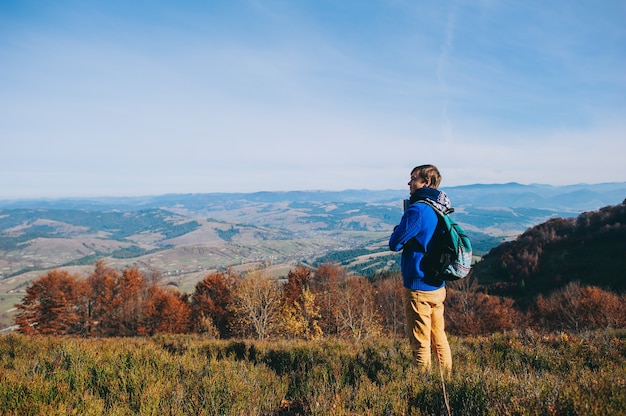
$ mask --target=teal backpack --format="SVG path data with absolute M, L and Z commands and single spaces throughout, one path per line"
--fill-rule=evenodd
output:
M 422 262 L 422 267 L 426 274 L 441 280 L 452 281 L 465 278 L 471 272 L 472 251 L 470 239 L 460 225 L 455 222 L 448 214 L 453 213 L 453 209 L 447 212 L 443 212 L 427 200 L 421 200 L 416 202 L 428 204 L 438 215 L 441 232 L 434 235 L 433 240 L 429 245 L 429 249 L 426 253 Z

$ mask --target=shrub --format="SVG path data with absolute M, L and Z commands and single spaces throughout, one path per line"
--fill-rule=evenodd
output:
M 533 312 L 533 320 L 538 327 L 553 331 L 583 331 L 608 328 L 626 328 L 626 296 L 622 296 L 591 286 L 582 286 L 577 282 L 573 282 L 547 296 L 538 295 Z
M 442 384 L 436 368 L 430 374 L 422 374 L 413 363 L 409 343 L 386 339 L 357 343 L 335 340 L 278 342 L 209 340 L 193 335 L 162 335 L 152 338 L 83 339 L 50 337 L 31 337 L 16 334 L 0 337 L 0 371 L 4 377 L 0 387 L 0 415 L 50 414 L 123 415 L 129 414 L 312 415 L 342 414 L 355 415 L 447 414 Z M 620 414 L 626 406 L 626 331 L 589 332 L 584 337 L 565 334 L 541 336 L 531 330 L 520 333 L 500 333 L 487 336 L 462 338 L 450 337 L 454 363 L 452 377 L 444 384 L 453 415 L 548 414 L 597 415 Z

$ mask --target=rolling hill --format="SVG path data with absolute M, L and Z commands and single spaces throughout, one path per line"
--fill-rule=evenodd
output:
M 269 267 L 278 275 L 284 276 L 295 265 L 305 263 L 313 265 L 321 261 L 339 261 L 351 270 L 365 274 L 396 266 L 397 256 L 386 249 L 387 237 L 402 214 L 402 200 L 408 196 L 405 190 L 348 190 L 339 192 L 313 191 L 238 193 L 176 194 L 139 197 L 67 198 L 0 201 L 0 314 L 8 316 L 28 282 L 51 268 L 66 267 L 82 273 L 89 273 L 98 258 L 106 258 L 109 265 L 120 268 L 135 266 L 189 291 L 198 280 L 210 271 L 228 267 L 247 269 L 260 266 Z M 583 212 L 621 202 L 626 195 L 626 183 L 569 186 L 523 185 L 513 183 L 497 185 L 474 185 L 446 188 L 456 209 L 454 216 L 472 238 L 475 254 L 481 255 L 505 241 L 510 241 L 531 227 L 553 218 L 573 218 Z

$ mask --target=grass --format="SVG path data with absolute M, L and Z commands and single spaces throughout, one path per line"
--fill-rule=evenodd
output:
M 320 342 L 288 341 L 271 342 L 206 340 L 196 336 L 161 336 L 150 338 L 86 339 L 51 337 L 34 337 L 13 334 L 0 337 L 0 415 L 128 415 L 409 415 L 445 415 L 446 411 L 441 381 L 435 368 L 432 374 L 421 375 L 413 365 L 407 342 L 386 339 L 357 344 L 336 340 L 324 340 Z M 626 332 L 606 331 L 573 336 L 564 334 L 544 336 L 529 331 L 524 333 L 496 334 L 488 337 L 450 338 L 455 368 L 446 388 L 452 415 L 618 415 L 626 410 Z

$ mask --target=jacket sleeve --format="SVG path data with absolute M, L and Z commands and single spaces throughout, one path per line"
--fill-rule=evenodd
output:
M 404 213 L 400 222 L 395 228 L 389 239 L 389 248 L 393 251 L 400 251 L 412 239 L 417 236 L 417 234 L 420 229 L 422 217 L 420 210 L 413 205 L 408 208 Z

